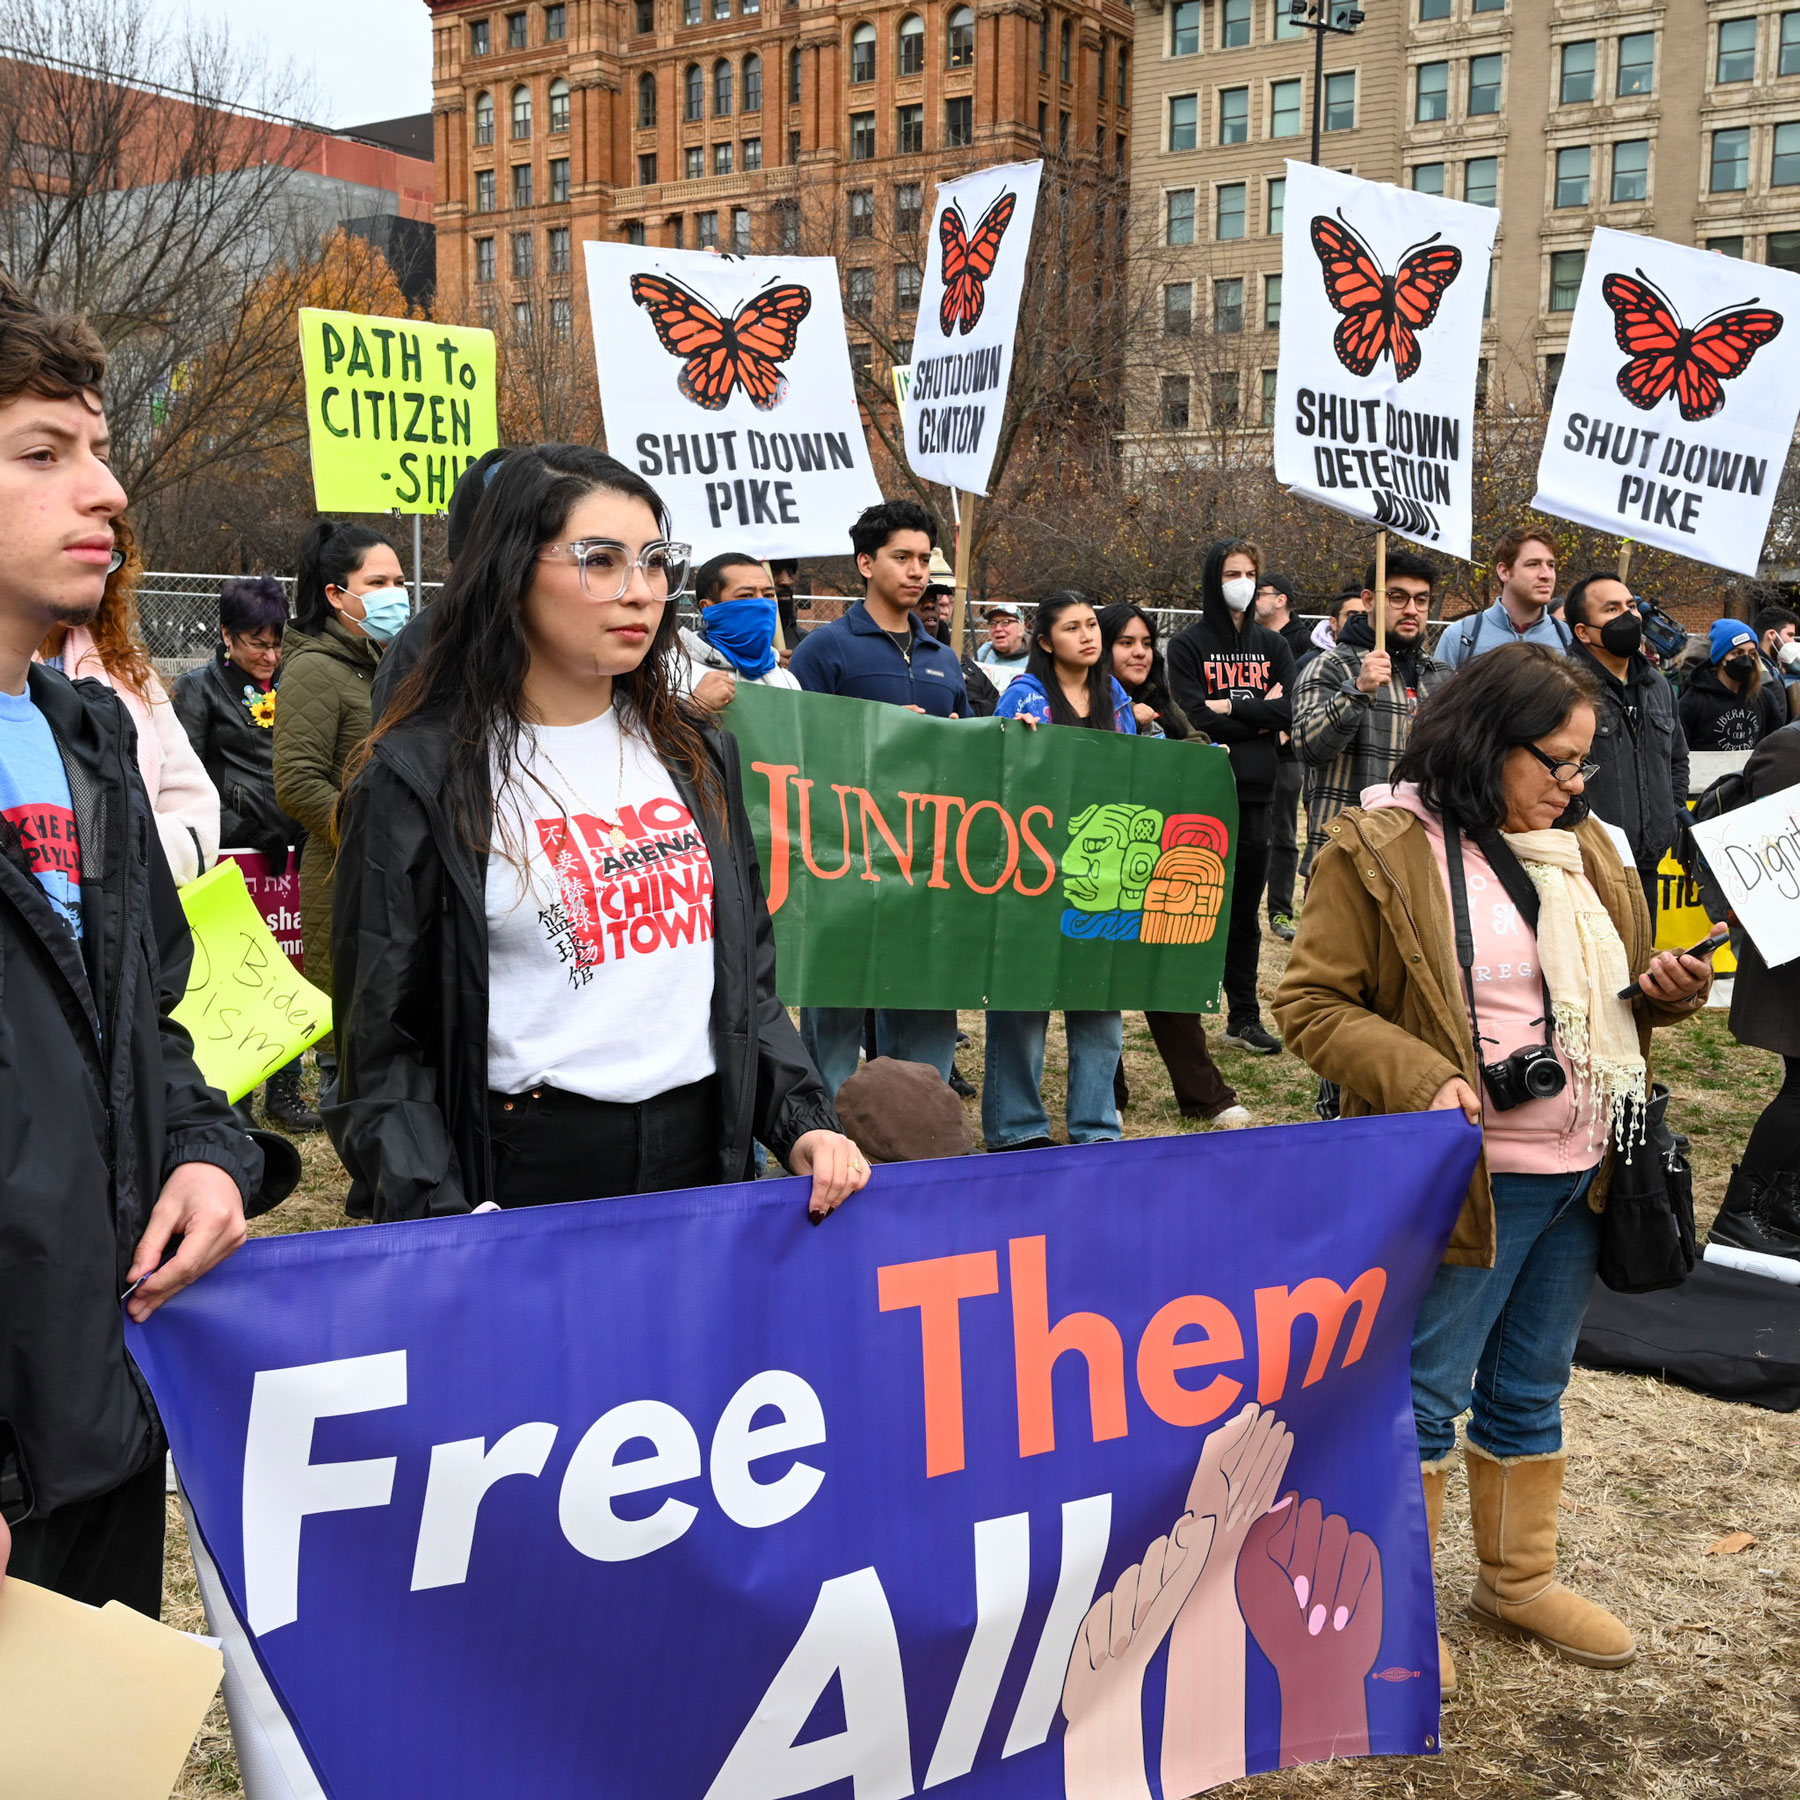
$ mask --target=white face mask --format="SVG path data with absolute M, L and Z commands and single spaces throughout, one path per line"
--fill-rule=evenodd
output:
M 1223 596 L 1227 604 L 1234 612 L 1241 613 L 1249 607 L 1256 593 L 1257 583 L 1254 577 L 1235 577 L 1222 581 Z
M 1781 644 L 1778 653 L 1778 661 L 1781 667 L 1788 670 L 1800 670 L 1800 641 L 1790 640 Z

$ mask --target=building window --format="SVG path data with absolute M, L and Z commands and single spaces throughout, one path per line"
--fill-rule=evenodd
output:
M 897 311 L 904 313 L 918 311 L 922 281 L 922 272 L 916 265 L 902 264 L 895 269 L 895 303 Z
M 1071 115 L 1067 110 L 1059 111 L 1058 120 L 1058 149 L 1060 154 L 1067 156 L 1069 145 L 1069 132 Z
M 1620 39 L 1617 90 L 1618 97 L 1648 95 L 1653 91 L 1655 34 L 1650 32 L 1628 34 Z
M 875 116 L 873 112 L 853 113 L 850 118 L 850 147 L 852 160 L 872 160 L 875 155 Z
M 1239 333 L 1243 328 L 1243 278 L 1216 279 L 1213 284 L 1213 331 L 1220 334 Z
M 1245 206 L 1246 188 L 1244 183 L 1220 184 L 1216 192 L 1215 237 L 1220 240 L 1235 240 L 1245 237 Z
M 1719 24 L 1715 79 L 1719 85 L 1754 81 L 1755 71 L 1757 20 L 1753 17 L 1723 21 Z
M 1191 281 L 1165 284 L 1163 291 L 1163 329 L 1167 335 L 1186 336 L 1191 334 L 1193 289 Z
M 1768 266 L 1790 272 L 1800 272 L 1800 232 L 1773 232 L 1768 237 L 1766 259 Z
M 851 36 L 850 81 L 855 84 L 871 82 L 876 79 L 876 31 L 873 24 L 865 22 L 855 26 Z
M 1565 366 L 1565 355 L 1561 353 L 1553 353 L 1546 356 L 1544 365 L 1543 392 L 1543 403 L 1547 409 L 1553 402 Z
M 570 271 L 571 232 L 569 226 L 551 227 L 548 233 L 548 259 L 549 273 L 553 275 L 567 275 Z M 638 221 L 638 231 L 642 232 L 642 224 Z
M 802 98 L 803 84 L 803 55 L 800 47 L 795 47 L 790 50 L 788 60 L 788 103 L 799 104 Z
M 1282 287 L 1282 276 L 1278 274 L 1264 276 L 1264 304 L 1263 323 L 1266 330 L 1278 330 L 1280 326 Z
M 744 138 L 741 148 L 741 168 L 747 172 L 761 169 L 763 165 L 763 156 L 762 141 L 760 137 Z
M 1072 26 L 1070 21 L 1066 20 L 1061 23 L 1059 38 L 1059 78 L 1064 83 L 1070 82 L 1072 77 Z
M 1107 80 L 1109 45 L 1109 39 L 1103 34 L 1099 44 L 1097 86 L 1099 103 L 1104 106 L 1107 99 Z
M 529 87 L 522 84 L 512 90 L 511 101 L 511 122 L 510 133 L 513 140 L 529 139 L 532 134 L 532 103 Z
M 731 0 L 712 0 L 711 15 L 716 22 L 729 19 L 731 15 Z
M 1649 140 L 1639 139 L 1614 143 L 1612 157 L 1611 201 L 1616 204 L 1647 201 L 1649 150 Z
M 1220 21 L 1220 38 L 1221 48 L 1243 47 L 1249 45 L 1251 36 L 1251 0 L 1223 0 Z
M 1775 126 L 1774 134 L 1771 185 L 1777 187 L 1800 186 L 1800 123 L 1785 123 Z
M 479 213 L 492 213 L 496 208 L 496 174 L 494 170 L 488 169 L 475 172 L 475 210 Z
M 670 243 L 673 248 L 680 249 L 684 247 L 685 241 L 685 221 L 682 215 L 677 214 L 670 217 L 668 221 L 671 233 Z
M 1169 102 L 1169 135 L 1168 146 L 1171 151 L 1194 150 L 1197 146 L 1198 99 L 1195 95 L 1172 96 Z
M 1260 373 L 1260 411 L 1259 422 L 1264 428 L 1274 426 L 1276 413 L 1277 370 L 1265 368 Z
M 1222 146 L 1246 143 L 1248 137 L 1249 91 L 1247 86 L 1219 91 L 1219 141 Z
M 1467 160 L 1464 170 L 1464 199 L 1468 204 L 1492 207 L 1497 206 L 1497 157 L 1481 157 Z
M 874 271 L 868 268 L 853 268 L 846 272 L 846 310 L 851 316 L 865 318 L 872 314 L 874 297 Z
M 496 280 L 496 254 L 495 241 L 491 236 L 475 240 L 475 281 L 480 284 L 489 284 Z
M 780 251 L 789 253 L 799 250 L 801 243 L 801 224 L 798 203 L 785 199 L 776 203 L 774 211 L 777 231 L 777 244 Z
M 1715 192 L 1740 192 L 1747 190 L 1749 159 L 1749 128 L 1734 128 L 1713 132 L 1709 190 Z
M 1048 135 L 1048 105 L 1041 101 L 1038 105 L 1037 132 L 1041 147 L 1047 145 Z
M 1047 8 L 1039 22 L 1038 45 L 1038 69 L 1041 74 L 1047 74 L 1049 67 L 1049 50 L 1050 22 Z
M 762 111 L 763 70 L 761 56 L 752 54 L 745 58 L 743 66 L 742 112 L 753 113 Z
M 570 161 L 567 157 L 551 159 L 548 164 L 548 171 L 550 191 L 549 198 L 552 204 L 567 203 L 571 197 Z
M 924 151 L 924 141 L 923 104 L 914 104 L 896 108 L 897 149 L 899 154 L 914 154 Z
M 790 166 L 797 166 L 801 158 L 802 152 L 802 139 L 801 132 L 797 129 L 788 131 L 788 162 Z
M 637 124 L 640 129 L 653 128 L 657 122 L 657 92 L 656 79 L 653 74 L 647 73 L 640 77 L 638 88 Z
M 1349 131 L 1356 127 L 1356 76 L 1353 71 L 1329 74 L 1325 79 L 1324 129 L 1328 132 Z
M 1589 146 L 1563 148 L 1556 152 L 1554 206 L 1558 208 L 1583 207 L 1589 205 L 1592 154 Z
M 1440 61 L 1418 65 L 1415 78 L 1415 121 L 1421 123 L 1441 121 L 1447 117 L 1449 76 L 1449 62 Z
M 683 25 L 688 26 L 699 26 L 703 21 L 702 0 L 683 0 Z M 679 221 L 677 221 L 677 229 L 679 232 Z
M 1273 236 L 1280 236 L 1283 226 L 1285 191 L 1285 177 L 1270 178 L 1267 184 L 1267 234 Z
M 1468 110 L 1470 116 L 1496 115 L 1501 111 L 1502 56 L 1498 53 L 1471 58 L 1469 65 L 1469 87 Z
M 1421 23 L 1435 22 L 1449 19 L 1451 15 L 1451 7 L 1450 0 L 1419 0 L 1419 19 Z
M 849 236 L 853 239 L 871 238 L 873 234 L 874 212 L 874 194 L 871 189 L 851 190 L 848 196 L 849 214 Z
M 945 142 L 948 147 L 961 147 L 970 145 L 973 141 L 972 96 L 948 98 L 945 103 Z
M 691 180 L 704 178 L 704 146 L 693 145 L 686 148 L 684 152 L 684 178 Z
M 487 20 L 472 21 L 469 26 L 469 53 L 471 57 L 486 57 L 491 50 L 490 25 Z
M 1592 103 L 1596 91 L 1597 43 L 1594 39 L 1562 45 L 1560 62 L 1559 103 L 1564 105 Z
M 551 331 L 559 341 L 568 342 L 572 335 L 572 302 L 567 296 L 552 298 L 550 305 Z M 636 230 L 636 237 L 627 240 L 639 243 L 643 242 L 643 227 L 641 222 L 634 222 L 628 230 Z
M 534 272 L 534 248 L 532 236 L 529 232 L 517 232 L 512 234 L 510 242 L 511 273 L 514 280 L 528 279 Z
M 922 213 L 922 184 L 914 182 L 898 184 L 895 190 L 895 225 L 898 232 L 904 234 L 916 233 L 920 228 Z
M 716 249 L 718 239 L 718 212 L 714 210 L 701 212 L 696 215 L 696 249 Z
M 898 32 L 897 72 L 902 76 L 917 75 L 923 73 L 925 62 L 925 27 L 923 19 L 918 14 L 910 14 L 902 19 Z
M 1585 266 L 1586 250 L 1554 251 L 1550 257 L 1550 277 L 1548 311 L 1553 312 L 1570 312 L 1575 308 Z
M 643 186 L 653 185 L 658 181 L 657 167 L 657 154 L 653 152 L 639 153 L 637 160 L 638 185 Z
M 1474 394 L 1474 411 L 1485 412 L 1487 405 L 1490 369 L 1489 358 L 1480 358 L 1477 363 L 1476 378 Z
M 514 207 L 523 208 L 533 205 L 533 171 L 531 165 L 513 165 L 511 172 L 511 202 Z
M 1471 9 L 1473 13 L 1500 12 L 1505 10 L 1506 0 L 1473 0 Z
M 1783 77 L 1800 74 L 1800 11 L 1792 11 L 1781 14 L 1777 75 Z
M 854 375 L 862 377 L 866 380 L 872 378 L 873 351 L 869 343 L 854 343 L 849 344 L 849 358 Z
M 1116 61 L 1116 105 L 1122 108 L 1128 104 L 1129 88 L 1129 46 L 1121 44 Z
M 1710 252 L 1735 258 L 1742 259 L 1744 255 L 1745 241 L 1741 235 L 1733 236 L 1709 237 L 1705 242 L 1705 248 Z
M 635 26 L 637 35 L 653 34 L 655 27 L 655 0 L 635 0 Z M 560 5 L 547 10 L 547 21 L 551 12 L 559 15 L 555 23 L 559 26 L 563 26 L 564 7 Z M 556 37 L 560 39 L 566 36 L 566 28 L 557 30 Z M 548 42 L 550 34 L 547 24 L 546 38 Z
M 1442 197 L 1445 191 L 1444 182 L 1445 165 L 1440 162 L 1413 166 L 1411 173 L 1411 188 L 1416 192 Z
M 947 28 L 948 67 L 957 68 L 972 66 L 975 55 L 975 21 L 972 9 L 966 5 L 960 5 L 950 12 Z M 1064 25 L 1065 41 L 1068 27 Z M 1068 78 L 1065 70 L 1064 79 Z
M 684 119 L 688 122 L 696 122 L 702 119 L 704 112 L 704 76 L 699 64 L 689 64 L 684 75 Z
M 1195 243 L 1195 192 L 1191 189 L 1171 191 L 1166 197 L 1166 242 L 1171 246 L 1184 246 Z
M 533 314 L 532 305 L 529 300 L 514 301 L 511 309 L 514 328 L 521 336 L 529 336 L 533 325 Z
M 1184 375 L 1164 375 L 1161 380 L 1161 421 L 1163 429 L 1181 431 L 1189 429 L 1190 411 L 1190 379 Z
M 1273 38 L 1277 41 L 1298 40 L 1305 35 L 1303 28 L 1292 18 L 1288 0 L 1272 0 L 1273 14 Z
M 1234 429 L 1240 424 L 1240 386 L 1238 373 L 1234 370 L 1212 372 L 1210 383 L 1212 425 L 1217 429 Z
M 552 135 L 567 134 L 570 129 L 570 89 L 567 81 L 559 77 L 551 82 L 548 94 L 549 106 L 549 130 Z M 654 123 L 654 93 L 652 107 Z
M 1298 137 L 1301 129 L 1302 82 L 1297 79 L 1272 83 L 1270 91 L 1270 137 L 1275 138 Z
M 483 92 L 477 95 L 474 108 L 474 141 L 477 146 L 491 145 L 494 140 L 494 127 L 495 119 L 493 99 L 491 93 Z
M 713 73 L 713 113 L 715 117 L 729 116 L 732 112 L 734 76 L 732 64 L 728 60 L 720 59 L 715 65 Z
M 512 50 L 521 50 L 528 47 L 528 15 L 524 12 L 514 12 L 506 15 L 507 38 L 507 49 Z
M 727 175 L 733 172 L 733 146 L 728 142 L 712 145 L 712 174 L 717 175 Z
M 748 208 L 739 207 L 731 209 L 731 247 L 736 254 L 747 254 L 752 248 L 751 212 Z

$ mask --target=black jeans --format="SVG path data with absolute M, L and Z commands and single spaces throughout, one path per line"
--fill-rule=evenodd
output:
M 106 1492 L 12 1526 L 12 1548 L 7 1573 L 94 1607 L 115 1600 L 154 1619 L 161 1615 L 166 1514 L 164 1457 L 158 1454 L 149 1467 Z
M 1303 766 L 1297 757 L 1278 760 L 1275 792 L 1271 803 L 1270 840 L 1267 885 L 1267 909 L 1270 917 L 1293 914 L 1300 851 L 1298 824 L 1298 809 L 1302 786 Z
M 719 1181 L 720 1104 L 715 1076 L 639 1103 L 619 1104 L 598 1101 L 546 1086 L 515 1095 L 489 1092 L 489 1123 L 497 1203 L 503 1208 L 630 1195 L 711 1185 Z
M 1260 925 L 1262 895 L 1269 862 L 1271 805 L 1268 801 L 1240 802 L 1236 865 L 1225 955 L 1223 982 L 1226 997 L 1228 1029 L 1260 1022 L 1257 982 L 1261 942 Z

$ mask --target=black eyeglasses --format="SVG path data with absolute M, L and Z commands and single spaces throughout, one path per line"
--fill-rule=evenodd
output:
M 1590 780 L 1599 772 L 1601 765 L 1598 761 L 1588 760 L 1577 762 L 1556 760 L 1533 744 L 1529 743 L 1522 746 L 1547 769 L 1558 784 L 1566 786 L 1578 778 L 1584 782 Z

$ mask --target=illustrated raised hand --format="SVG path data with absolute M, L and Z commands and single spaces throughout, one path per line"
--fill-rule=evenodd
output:
M 1236 1563 L 1236 1590 L 1243 1618 L 1277 1673 L 1282 1694 L 1282 1766 L 1318 1756 L 1365 1754 L 1369 1748 L 1365 1681 L 1379 1656 L 1383 1625 L 1380 1553 L 1371 1537 L 1351 1530 L 1342 1515 L 1325 1515 L 1319 1501 L 1289 1493 L 1280 1508 L 1253 1524 Z
M 1197 1516 L 1213 1516 L 1218 1522 L 1216 1573 L 1222 1575 L 1228 1570 L 1251 1527 L 1266 1514 L 1276 1498 L 1292 1449 L 1292 1435 L 1284 1424 L 1253 1402 L 1206 1437 L 1188 1495 L 1188 1511 Z

